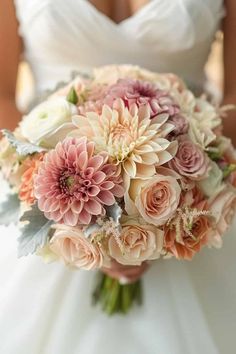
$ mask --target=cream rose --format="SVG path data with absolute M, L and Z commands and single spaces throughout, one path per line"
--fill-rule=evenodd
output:
M 20 125 L 21 132 L 23 136 L 33 143 L 37 144 L 41 144 L 48 147 L 53 147 L 58 141 L 63 139 L 73 128 L 72 120 L 72 116 L 78 113 L 76 106 L 70 103 L 64 98 L 58 97 L 47 101 L 42 103 L 33 109 L 28 115 L 24 117 Z
M 98 245 L 92 243 L 84 236 L 83 232 L 79 229 L 70 228 L 63 225 L 59 225 L 56 230 L 56 231 L 51 240 L 50 245 L 50 250 L 54 253 L 68 265 L 78 268 L 89 270 L 102 267 L 104 258 L 102 251 Z
M 216 220 L 216 228 L 211 237 L 208 245 L 218 248 L 222 247 L 222 237 L 223 235 L 231 224 L 235 215 L 236 211 L 236 192 L 234 188 L 227 187 L 219 193 L 212 201 L 210 205 L 210 210 L 212 214 Z
M 141 265 L 142 262 L 149 260 L 159 259 L 163 244 L 163 231 L 151 225 L 142 225 L 138 224 L 134 221 L 129 221 L 122 225 L 123 226 L 122 231 L 120 236 L 120 240 L 123 247 L 121 248 L 118 244 L 114 237 L 109 238 L 109 250 L 110 256 L 120 263 L 124 265 Z
M 158 174 L 147 180 L 136 179 L 131 181 L 128 193 L 126 193 L 125 198 L 126 210 L 130 215 L 139 213 L 146 222 L 159 226 L 165 224 L 174 214 L 179 204 L 181 189 L 176 178 L 172 176 L 172 171 L 170 171 L 170 175 L 164 175 Z

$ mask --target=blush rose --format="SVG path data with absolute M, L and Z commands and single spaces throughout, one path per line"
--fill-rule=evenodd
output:
M 140 225 L 134 222 L 128 222 L 123 225 L 123 227 L 120 238 L 122 246 L 122 250 L 115 239 L 116 238 L 111 237 L 109 241 L 109 252 L 111 257 L 121 264 L 126 265 L 141 265 L 143 261 L 152 260 L 159 258 L 162 249 L 163 241 L 163 231 L 151 225 Z
M 104 258 L 103 253 L 99 246 L 90 242 L 83 234 L 82 230 L 64 226 L 65 225 L 59 225 L 50 243 L 50 247 L 51 251 L 55 254 L 67 264 L 73 267 L 89 270 L 93 269 L 100 268 L 104 265 Z

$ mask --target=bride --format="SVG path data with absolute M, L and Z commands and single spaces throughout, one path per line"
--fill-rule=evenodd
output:
M 190 263 L 173 261 L 159 261 L 144 274 L 145 300 L 143 306 L 134 310 L 125 317 L 119 316 L 108 318 L 99 309 L 91 307 L 89 295 L 93 285 L 94 275 L 85 271 L 72 271 L 59 264 L 44 265 L 36 256 L 16 259 L 16 244 L 17 230 L 12 226 L 0 229 L 0 354 L 108 354 L 112 353 L 143 354 L 230 354 L 235 352 L 236 314 L 236 284 L 235 277 L 236 265 L 235 256 L 236 242 L 233 229 L 226 235 L 223 250 L 205 250 Z M 224 36 L 224 63 L 225 71 L 224 102 L 236 103 L 236 4 L 235 0 L 48 0 L 0 0 L 0 126 L 13 130 L 21 116 L 14 101 L 18 64 L 23 57 L 30 65 L 34 76 L 37 95 L 55 87 L 58 81 L 68 80 L 73 70 L 88 72 L 93 66 L 127 63 L 139 65 L 151 70 L 162 72 L 173 72 L 183 77 L 191 88 L 197 92 L 203 90 L 205 79 L 203 70 L 216 30 L 223 24 Z M 141 276 L 146 270 L 146 265 L 139 267 L 115 267 L 110 271 L 114 277 L 124 277 L 132 281 Z M 234 111 L 225 122 L 225 133 L 236 142 L 235 123 L 236 115 Z

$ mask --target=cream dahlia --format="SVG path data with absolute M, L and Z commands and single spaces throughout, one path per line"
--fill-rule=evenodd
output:
M 74 116 L 73 121 L 78 129 L 70 133 L 74 136 L 87 136 L 89 140 L 95 141 L 97 152 L 106 151 L 113 163 L 120 164 L 127 175 L 131 177 L 148 177 L 155 174 L 155 165 L 161 165 L 172 159 L 176 152 L 177 148 L 177 142 L 169 142 L 165 137 L 174 129 L 173 125 L 167 122 L 169 115 L 164 113 L 152 119 L 150 115 L 150 109 L 146 104 L 139 108 L 134 104 L 130 110 L 124 106 L 123 100 L 116 100 L 113 106 L 113 109 L 104 104 L 101 115 L 94 112 L 89 112 L 84 116 Z
M 62 142 L 58 143 L 55 149 L 50 151 L 45 157 L 34 180 L 34 185 L 35 195 L 38 200 L 38 208 L 43 211 L 48 219 L 57 222 L 61 222 L 69 226 L 75 226 L 79 224 L 89 224 L 93 215 L 99 215 L 104 213 L 103 205 L 111 205 L 115 203 L 115 197 L 122 197 L 123 193 L 122 182 L 118 168 L 107 163 L 108 155 L 103 153 L 94 155 L 94 142 L 88 142 L 86 138 L 77 139 L 73 138 L 67 138 Z

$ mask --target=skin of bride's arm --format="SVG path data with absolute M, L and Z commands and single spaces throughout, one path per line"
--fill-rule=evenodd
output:
M 225 5 L 227 13 L 223 24 L 224 38 L 224 97 L 223 104 L 236 104 L 236 0 L 225 0 Z M 232 139 L 232 140 L 236 148 L 236 110 L 230 112 L 228 117 L 224 122 L 224 134 Z
M 0 129 L 5 128 L 13 130 L 16 127 L 21 115 L 21 113 L 17 110 L 15 102 L 15 96 L 17 75 L 21 52 L 22 45 L 20 37 L 18 35 L 18 25 L 15 13 L 15 9 L 12 1 L 8 0 L 0 0 Z

